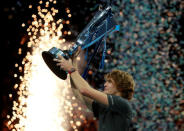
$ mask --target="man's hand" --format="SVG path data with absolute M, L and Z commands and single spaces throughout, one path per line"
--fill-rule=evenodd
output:
M 77 57 L 79 54 L 81 50 L 81 47 L 79 46 L 76 52 L 73 54 L 71 59 L 67 60 L 60 55 L 58 55 L 58 59 L 52 59 L 57 62 L 59 63 L 55 64 L 65 71 L 68 71 L 66 72 L 71 71 L 72 68 L 77 68 Z
M 72 64 L 72 63 L 71 59 L 67 60 L 63 57 L 60 55 L 58 55 L 58 59 L 52 59 L 57 62 L 59 63 L 55 64 L 61 68 L 59 69 L 63 69 L 63 70 L 68 72 L 71 71 L 72 68 L 74 68 Z

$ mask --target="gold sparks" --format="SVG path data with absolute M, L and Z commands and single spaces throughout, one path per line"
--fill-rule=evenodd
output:
M 73 15 L 69 14 L 68 13 L 68 17 L 71 17 Z
M 15 84 L 13 89 L 17 90 L 18 100 L 13 102 L 12 112 L 13 116 L 7 115 L 7 118 L 10 119 L 7 124 L 10 130 L 15 131 L 38 131 L 42 130 L 47 131 L 61 131 L 68 130 L 69 127 L 73 128 L 73 130 L 77 131 L 77 127 L 81 126 L 82 123 L 78 119 L 85 120 L 85 117 L 82 115 L 79 116 L 76 122 L 75 120 L 77 116 L 72 113 L 76 109 L 79 111 L 83 111 L 79 104 L 75 102 L 76 98 L 74 96 L 68 95 L 70 86 L 69 80 L 64 81 L 55 76 L 46 65 L 41 57 L 41 53 L 48 50 L 53 47 L 68 49 L 70 46 L 63 45 L 66 40 L 61 35 L 71 35 L 71 31 L 66 31 L 62 32 L 63 24 L 71 24 L 69 20 L 67 20 L 63 23 L 62 19 L 55 21 L 54 17 L 59 11 L 53 7 L 49 10 L 48 7 L 52 4 L 57 4 L 56 0 L 50 0 L 45 3 L 41 0 L 37 8 L 38 12 L 38 15 L 34 14 L 32 16 L 33 21 L 29 23 L 32 25 L 28 25 L 27 31 L 29 38 L 29 42 L 27 42 L 27 47 L 31 48 L 32 52 L 27 52 L 27 54 L 22 61 L 21 66 L 16 63 L 15 66 L 19 71 L 24 73 L 24 76 L 18 76 L 18 74 L 14 74 L 14 77 L 22 82 L 19 84 Z M 66 12 L 69 18 L 72 16 L 69 8 L 67 8 Z M 18 48 L 18 54 L 20 55 L 23 53 L 22 48 Z M 9 98 L 13 98 L 13 95 L 9 93 Z M 23 27 L 27 26 L 23 23 L 21 26 Z M 28 8 L 33 8 L 31 4 Z M 44 4 L 46 8 L 42 8 Z M 70 125 L 66 125 L 66 123 L 70 123 Z M 72 121 L 68 119 L 73 118 Z M 71 122 L 66 122 L 67 120 Z
M 30 10 L 32 7 L 32 5 L 29 5 Z
M 25 27 L 25 23 L 22 23 L 22 27 Z

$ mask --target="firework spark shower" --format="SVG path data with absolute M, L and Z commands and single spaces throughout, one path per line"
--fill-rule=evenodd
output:
M 62 35 L 61 31 L 63 27 L 62 21 L 60 18 L 56 23 L 53 16 L 59 11 L 51 7 L 51 11 L 48 11 L 47 8 L 41 8 L 42 1 L 39 1 L 40 5 L 37 7 L 38 11 L 38 15 L 32 14 L 33 21 L 27 30 L 30 37 L 30 41 L 28 43 L 28 47 L 33 48 L 31 53 L 28 52 L 26 56 L 21 63 L 24 63 L 24 75 L 21 79 L 22 83 L 18 86 L 19 90 L 18 92 L 19 98 L 18 96 L 18 101 L 14 101 L 13 112 L 13 116 L 8 123 L 9 127 L 13 130 L 36 131 L 44 130 L 45 131 L 49 131 L 53 130 L 56 131 L 60 131 L 64 130 L 62 126 L 62 122 L 64 121 L 63 115 L 63 104 L 65 101 L 64 97 L 67 92 L 68 86 L 69 88 L 67 81 L 63 81 L 56 77 L 49 69 L 44 62 L 41 56 L 41 52 L 44 50 L 47 50 L 53 46 L 60 47 L 64 40 L 61 39 Z M 45 7 L 49 7 L 49 2 L 46 2 Z M 14 87 L 17 88 L 17 83 Z M 57 3 L 54 0 L 53 3 Z

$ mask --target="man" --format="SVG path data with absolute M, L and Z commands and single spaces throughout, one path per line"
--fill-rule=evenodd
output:
M 77 60 L 76 58 L 80 51 L 80 47 L 77 52 L 72 58 L 72 60 L 67 60 L 62 57 L 63 56 L 58 56 L 58 59 L 54 59 L 54 61 L 58 62 L 57 65 L 58 66 L 69 73 L 72 87 L 72 90 L 74 94 L 81 102 L 86 104 L 86 105 L 94 114 L 94 116 L 98 118 L 99 122 L 98 130 L 101 131 L 128 131 L 131 122 L 132 116 L 132 110 L 130 105 L 129 102 L 133 96 L 135 83 L 131 75 L 126 72 L 118 70 L 114 70 L 106 75 L 105 74 L 105 79 L 106 81 L 104 85 L 104 91 L 102 92 L 98 91 L 93 88 L 91 88 L 87 81 L 82 78 L 78 71 L 77 66 Z

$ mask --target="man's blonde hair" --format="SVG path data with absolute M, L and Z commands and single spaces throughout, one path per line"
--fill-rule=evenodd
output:
M 111 72 L 105 75 L 105 79 L 107 80 L 112 78 L 114 80 L 116 87 L 121 93 L 123 98 L 130 100 L 133 98 L 134 90 L 135 83 L 132 76 L 129 73 L 119 70 L 116 69 Z

